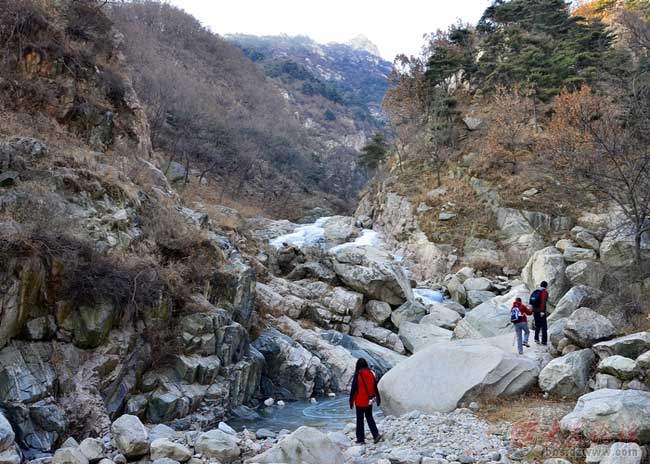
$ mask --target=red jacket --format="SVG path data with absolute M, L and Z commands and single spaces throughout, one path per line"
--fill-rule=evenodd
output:
M 518 307 L 520 312 L 522 316 L 520 320 L 517 322 L 527 322 L 527 315 L 533 315 L 533 314 L 532 310 L 522 303 L 520 302 L 514 301 L 512 307 L 515 308 L 513 307 Z
M 379 406 L 381 401 L 377 387 L 377 381 L 372 371 L 366 368 L 359 371 L 356 377 L 353 381 L 350 396 L 350 408 L 353 404 L 358 407 L 368 407 L 370 404 L 370 399 L 374 397 L 378 406 Z

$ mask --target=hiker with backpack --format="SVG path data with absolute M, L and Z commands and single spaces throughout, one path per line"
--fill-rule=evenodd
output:
M 523 356 L 523 347 L 531 347 L 528 343 L 530 332 L 528 325 L 527 315 L 532 315 L 533 313 L 528 307 L 523 304 L 522 300 L 518 297 L 513 303 L 511 310 L 511 314 L 510 318 L 515 327 L 515 332 L 516 334 L 518 353 Z
M 376 403 L 379 407 L 381 403 L 381 399 L 377 385 L 377 381 L 375 376 L 368 366 L 367 361 L 363 358 L 357 359 L 357 361 L 349 398 L 350 408 L 356 407 L 356 444 L 365 444 L 364 415 L 376 444 L 381 440 L 381 438 L 372 414 L 372 404 Z
M 532 308 L 533 312 L 535 326 L 534 337 L 535 343 L 540 344 L 540 331 L 541 333 L 541 344 L 545 346 L 547 345 L 548 334 L 547 323 L 547 310 L 548 290 L 547 292 L 548 283 L 544 281 L 540 283 L 540 287 L 533 292 L 530 297 L 529 303 Z

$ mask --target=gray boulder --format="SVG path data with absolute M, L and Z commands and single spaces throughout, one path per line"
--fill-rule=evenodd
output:
M 588 389 L 590 376 L 593 369 L 593 365 L 596 358 L 592 350 L 588 349 L 583 349 L 552 360 L 549 364 L 544 367 L 539 376 L 539 385 L 542 390 L 558 397 L 576 397 L 585 393 Z
M 598 289 L 601 287 L 606 271 L 604 266 L 599 261 L 585 260 L 580 260 L 568 266 L 565 271 L 566 276 L 572 287 L 583 285 L 589 287 Z
M 379 386 L 382 397 L 382 408 L 386 413 L 398 416 L 414 410 L 424 413 L 449 412 L 457 408 L 460 401 L 467 402 L 479 396 L 490 397 L 502 397 L 521 394 L 536 384 L 540 366 L 531 359 L 507 352 L 503 349 L 496 346 L 491 339 L 443 342 L 431 345 L 418 352 L 398 365 L 382 377 Z
M 650 351 L 644 353 L 637 357 L 636 361 L 639 368 L 645 370 L 650 369 Z
M 470 278 L 465 281 L 463 285 L 469 291 L 489 291 L 492 287 L 492 283 L 489 279 L 480 277 L 473 277 L 475 278 Z
M 149 441 L 148 432 L 138 417 L 131 415 L 123 415 L 112 423 L 111 427 L 111 431 L 117 450 L 128 458 L 137 458 L 148 453 L 150 445 Z
M 392 309 L 388 303 L 383 302 L 375 300 L 370 300 L 366 305 L 365 310 L 371 320 L 373 320 L 379 324 L 382 324 L 391 317 Z
M 579 246 L 584 248 L 598 251 L 600 247 L 600 243 L 593 233 L 585 228 L 580 226 L 575 226 L 571 231 L 572 237 Z
M 420 324 L 429 324 L 444 328 L 444 329 L 453 330 L 461 319 L 461 315 L 457 312 L 443 304 L 439 303 L 425 305 L 429 313 L 421 319 Z
M 564 333 L 574 344 L 583 348 L 588 348 L 599 342 L 608 340 L 614 338 L 616 334 L 616 330 L 612 323 L 605 317 L 595 312 L 588 308 L 579 308 L 570 316 L 564 329 Z
M 165 458 L 172 459 L 179 462 L 186 462 L 192 457 L 192 453 L 190 449 L 182 444 L 176 443 L 166 438 L 160 438 L 151 442 L 150 451 L 151 459 L 153 460 Z
M 403 322 L 419 322 L 427 313 L 425 306 L 414 300 L 409 300 L 391 313 L 391 320 L 394 325 L 399 328 Z
M 608 233 L 603 240 L 600 247 L 600 252 L 601 260 L 605 265 L 613 267 L 629 267 L 634 265 L 636 253 L 635 248 L 635 243 L 633 234 L 619 228 L 619 230 L 614 230 Z M 642 244 L 642 258 L 646 260 L 650 258 L 650 237 L 647 233 L 643 235 Z
M 565 249 L 563 254 L 565 261 L 572 263 L 584 260 L 596 260 L 597 256 L 596 252 L 592 249 L 583 248 L 570 246 Z
M 365 295 L 371 299 L 382 301 L 395 305 L 401 304 L 405 301 L 413 297 L 409 281 L 401 267 L 392 261 L 392 257 L 388 253 L 370 246 L 346 246 L 333 248 L 330 252 L 333 270 L 344 284 L 352 289 Z
M 380 345 L 402 354 L 404 353 L 404 346 L 398 335 L 390 330 L 378 326 L 374 323 L 365 319 L 358 319 L 352 323 L 351 328 L 352 329 L 351 334 L 355 336 L 360 336 Z
M 622 380 L 633 380 L 640 372 L 638 366 L 635 360 L 617 355 L 613 355 L 601 360 L 598 366 L 598 372 L 612 375 Z
M 594 378 L 590 384 L 591 390 L 610 389 L 622 389 L 622 381 L 614 376 L 607 374 L 597 373 Z
M 633 359 L 635 359 L 643 353 L 650 351 L 650 332 L 641 332 L 598 343 L 593 346 L 593 349 L 598 356 L 603 359 L 609 356 L 618 355 Z
M 432 344 L 450 341 L 453 335 L 453 332 L 431 324 L 420 324 L 409 322 L 404 322 L 400 325 L 399 332 L 399 336 L 405 348 L 412 353 L 417 352 Z
M 564 319 L 559 319 L 548 324 L 548 339 L 554 348 L 558 348 L 561 340 L 566 339 L 564 334 L 564 330 L 568 322 L 568 318 L 562 318 Z
M 0 451 L 0 464 L 21 464 L 22 460 L 21 454 L 19 452 L 19 448 L 14 445 L 3 451 Z
M 561 319 L 570 317 L 578 308 L 585 307 L 592 307 L 600 302 L 600 300 L 603 296 L 603 293 L 599 290 L 590 287 L 582 286 L 578 286 L 570 289 L 559 301 L 554 309 L 548 317 L 548 323 Z
M 455 275 L 451 275 L 446 278 L 445 283 L 446 287 L 451 299 L 462 305 L 464 305 L 467 301 L 467 292 L 460 278 Z
M 634 440 L 642 444 L 650 444 L 650 393 L 636 390 L 623 390 L 603 389 L 586 394 L 579 399 L 573 411 L 564 417 L 560 423 L 561 430 L 577 435 L 581 435 L 593 442 L 623 441 Z
M 476 307 L 471 311 L 458 323 L 454 332 L 458 338 L 475 338 L 492 337 L 513 332 L 513 326 L 510 320 L 510 310 L 512 303 L 517 297 L 522 298 L 523 301 L 527 301 L 530 293 L 525 286 L 521 285 L 512 289 L 507 294 L 495 297 L 487 301 Z
M 299 428 L 294 432 L 283 439 L 266 452 L 244 461 L 244 464 L 269 464 L 286 463 L 319 464 L 325 463 L 332 464 L 344 464 L 345 460 L 344 456 L 340 448 L 326 435 L 314 428 L 304 426 Z
M 489 291 L 477 290 L 471 290 L 467 292 L 467 304 L 469 308 L 474 308 L 490 300 L 496 296 L 493 292 Z
M 93 462 L 97 462 L 104 457 L 104 444 L 102 440 L 97 438 L 86 438 L 81 442 L 79 447 L 81 451 L 91 463 Z
M 82 306 L 72 314 L 72 324 L 73 340 L 76 345 L 82 348 L 95 348 L 106 341 L 115 321 L 117 312 L 112 302 L 104 301 L 94 305 Z
M 208 459 L 215 459 L 225 464 L 228 464 L 238 460 L 240 457 L 241 451 L 237 442 L 237 438 L 220 430 L 216 429 L 201 434 L 196 440 L 195 445 L 196 451 Z
M 548 247 L 534 253 L 522 271 L 522 279 L 531 290 L 537 288 L 542 281 L 548 281 L 549 304 L 556 304 L 560 299 L 566 290 L 567 284 L 565 273 L 566 266 L 563 254 L 556 247 Z
M 90 464 L 87 458 L 82 452 L 79 448 L 65 447 L 67 448 L 61 448 L 55 452 L 52 458 L 52 464 Z
M 169 181 L 173 183 L 176 182 L 184 181 L 187 175 L 187 172 L 184 166 L 177 162 L 173 161 L 166 167 L 165 174 Z

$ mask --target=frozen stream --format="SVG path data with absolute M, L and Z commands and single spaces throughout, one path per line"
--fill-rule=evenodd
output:
M 309 426 L 328 431 L 340 430 L 349 422 L 354 422 L 355 418 L 354 411 L 349 409 L 348 396 L 342 393 L 339 397 L 332 399 L 323 399 L 315 404 L 311 404 L 307 401 L 288 402 L 282 407 L 275 405 L 269 408 L 264 408 L 258 411 L 261 417 L 249 420 L 234 418 L 227 422 L 239 432 L 245 428 L 255 431 L 261 428 L 268 429 L 276 433 L 283 429 L 292 431 L 301 426 Z M 381 417 L 383 413 L 375 408 L 375 417 Z

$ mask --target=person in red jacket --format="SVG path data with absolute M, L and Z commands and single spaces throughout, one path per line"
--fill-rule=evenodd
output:
M 357 359 L 357 361 L 349 398 L 350 408 L 356 407 L 356 432 L 357 444 L 365 444 L 364 415 L 376 444 L 381 438 L 372 414 L 372 403 L 375 402 L 379 407 L 381 403 L 381 399 L 377 385 L 377 381 L 375 376 L 368 366 L 367 361 L 363 358 Z
M 515 322 L 513 319 L 513 324 L 515 325 L 515 329 L 517 341 L 518 354 L 523 355 L 523 346 L 530 347 L 528 343 L 530 332 L 528 324 L 527 315 L 533 315 L 532 310 L 522 303 L 521 298 L 516 298 L 511 309 L 511 319 L 514 312 L 518 309 L 519 317 Z

